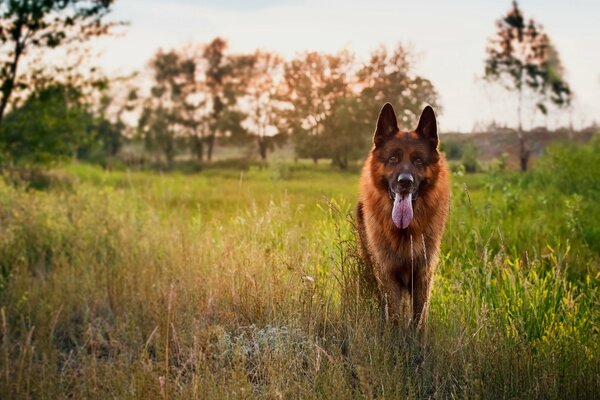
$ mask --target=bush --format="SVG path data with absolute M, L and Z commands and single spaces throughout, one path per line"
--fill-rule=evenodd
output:
M 580 234 L 591 249 L 600 253 L 600 227 L 597 223 L 600 219 L 600 141 L 598 137 L 588 144 L 583 146 L 570 143 L 562 143 L 553 145 L 547 148 L 546 153 L 539 161 L 533 179 L 534 185 L 545 189 L 549 187 L 555 192 L 556 196 L 563 196 L 567 197 L 561 209 L 563 213 L 570 215 L 570 224 L 574 233 Z
M 92 118 L 81 99 L 81 93 L 75 87 L 60 85 L 53 85 L 32 93 L 23 105 L 7 114 L 0 127 L 0 155 L 7 157 L 5 161 L 13 164 L 28 165 L 48 165 L 75 156 L 78 147 L 90 139 L 89 129 L 92 123 Z
M 475 146 L 471 143 L 467 143 L 463 148 L 463 152 L 462 154 L 461 161 L 467 173 L 474 173 L 480 171 L 480 166 L 478 162 L 477 155 L 477 150 Z
M 463 152 L 463 144 L 459 141 L 448 140 L 444 141 L 441 141 L 440 146 L 441 151 L 445 153 L 447 160 L 460 160 L 462 156 Z

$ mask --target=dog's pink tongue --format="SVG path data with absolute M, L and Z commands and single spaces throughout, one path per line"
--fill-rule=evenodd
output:
M 413 216 L 412 199 L 412 194 L 409 193 L 403 197 L 399 194 L 396 195 L 393 206 L 392 215 L 392 219 L 395 225 L 400 229 L 406 229 L 409 225 L 412 220 Z

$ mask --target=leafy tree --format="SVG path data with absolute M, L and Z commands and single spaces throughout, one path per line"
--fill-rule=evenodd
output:
M 108 96 L 103 96 L 100 102 L 101 103 L 98 111 L 92 115 L 91 123 L 89 128 L 91 137 L 83 145 L 79 147 L 77 154 L 78 158 L 106 165 L 109 158 L 116 157 L 124 142 L 124 134 L 126 126 L 121 117 L 122 109 L 118 114 L 116 120 L 110 120 L 107 108 L 110 106 L 111 100 Z
M 80 78 L 88 82 L 77 83 L 73 86 L 83 89 L 85 102 L 93 118 L 89 140 L 78 149 L 78 158 L 89 162 L 98 163 L 105 167 L 109 166 L 117 156 L 125 143 L 129 141 L 132 128 L 126 121 L 139 104 L 137 89 L 130 85 L 132 80 L 137 74 L 113 78 L 109 82 L 107 78 L 91 81 L 88 75 Z M 90 89 L 90 82 L 94 84 Z
M 410 53 L 399 44 L 391 54 L 384 46 L 373 52 L 369 61 L 356 71 L 353 55 L 343 51 L 337 54 L 305 53 L 285 64 L 283 88 L 279 98 L 289 102 L 291 106 L 279 113 L 283 131 L 293 136 L 297 155 L 303 158 L 310 158 L 316 161 L 321 158 L 331 158 L 333 164 L 343 169 L 348 168 L 350 161 L 360 158 L 369 146 L 374 120 L 382 104 L 388 101 L 398 105 L 402 111 L 398 118 L 405 126 L 410 126 L 417 122 L 424 102 L 439 108 L 435 89 L 430 81 L 413 73 Z
M 1 124 L 14 89 L 20 86 L 18 68 L 27 52 L 35 49 L 39 50 L 50 49 L 76 42 L 81 42 L 97 36 L 106 34 L 114 24 L 103 22 L 103 18 L 110 12 L 113 0 L 0 0 L 0 50 L 4 54 L 0 58 L 0 94 L 0 124 Z
M 188 132 L 187 135 L 192 154 L 194 155 L 199 163 L 202 163 L 204 158 L 204 147 L 205 139 L 210 133 L 209 120 L 205 111 L 206 100 L 202 99 L 198 100 L 188 99 L 183 103 L 183 121 L 182 121 Z
M 479 171 L 480 167 L 478 161 L 477 148 L 471 143 L 465 143 L 462 150 L 461 162 L 464 168 L 466 173 L 474 173 Z
M 485 63 L 485 78 L 489 81 L 499 83 L 507 90 L 516 92 L 518 96 L 517 108 L 519 144 L 520 142 L 519 156 L 522 171 L 526 171 L 529 157 L 529 151 L 526 146 L 522 124 L 523 102 L 525 94 L 531 94 L 537 101 L 537 107 L 543 114 L 547 114 L 549 103 L 559 107 L 569 106 L 572 95 L 569 85 L 564 79 L 564 72 L 558 54 L 541 26 L 532 19 L 527 21 L 515 0 L 512 7 L 504 17 L 497 21 L 497 33 L 489 41 Z
M 195 88 L 196 65 L 194 60 L 181 55 L 174 51 L 165 52 L 159 51 L 151 61 L 151 66 L 153 70 L 155 83 L 151 90 L 151 96 L 145 101 L 139 123 L 139 128 L 144 137 L 146 148 L 155 153 L 162 152 L 165 157 L 168 167 L 172 166 L 176 153 L 176 136 L 183 134 L 186 126 L 185 114 L 186 104 L 186 99 Z
M 50 164 L 60 160 L 75 156 L 78 148 L 86 143 L 91 139 L 89 133 L 93 123 L 91 115 L 83 103 L 80 90 L 72 86 L 54 84 L 33 92 L 21 106 L 8 113 L 0 129 L 1 144 L 4 154 L 12 164 L 22 165 L 37 164 Z
M 159 154 L 162 153 L 167 161 L 167 166 L 172 166 L 176 153 L 176 143 L 174 127 L 174 116 L 172 112 L 164 107 L 161 103 L 152 108 L 147 106 L 143 109 L 139 122 L 139 128 L 141 131 L 144 139 L 144 143 L 147 150 L 155 155 L 158 162 L 160 159 Z
M 327 148 L 327 156 L 331 158 L 333 164 L 344 170 L 348 169 L 350 161 L 357 160 L 364 156 L 366 150 L 371 142 L 371 134 L 370 130 L 373 124 L 366 122 L 364 115 L 365 105 L 363 100 L 360 96 L 338 97 L 333 106 L 333 110 L 331 114 L 325 121 L 325 132 L 322 140 Z
M 431 104 L 439 113 L 441 108 L 438 102 L 438 95 L 432 83 L 428 80 L 413 73 L 413 63 L 411 59 L 411 53 L 400 44 L 390 53 L 386 47 L 381 47 L 371 53 L 370 59 L 357 73 L 359 82 L 362 88 L 361 95 L 365 102 L 365 116 L 371 120 L 376 116 L 384 102 L 391 102 L 397 110 L 401 110 L 400 115 L 397 116 L 399 124 L 408 128 L 416 124 L 421 113 L 424 103 Z
M 285 64 L 284 69 L 284 80 L 279 99 L 288 100 L 292 107 L 284 109 L 280 114 L 280 124 L 283 132 L 293 135 L 298 156 L 311 158 L 315 163 L 321 158 L 327 157 L 327 152 L 323 137 L 325 130 L 325 121 L 332 115 L 336 99 L 352 95 L 350 81 L 352 77 L 353 55 L 347 52 L 341 52 L 337 54 L 323 54 L 316 52 L 307 52 Z
M 125 129 L 125 123 L 120 119 L 114 122 L 105 117 L 100 117 L 95 124 L 96 134 L 96 140 L 105 155 L 113 157 L 117 155 L 123 144 L 123 133 Z
M 205 137 L 207 148 L 207 159 L 211 162 L 216 135 L 243 135 L 245 131 L 240 123 L 246 118 L 237 107 L 237 100 L 245 82 L 242 78 L 243 74 L 239 72 L 251 65 L 251 58 L 244 56 L 231 57 L 224 54 L 228 44 L 224 39 L 217 37 L 204 48 L 202 58 L 206 66 L 205 70 L 204 89 L 208 91 L 211 111 L 209 121 L 210 133 Z
M 284 141 L 284 135 L 278 134 L 277 126 L 277 114 L 280 110 L 282 102 L 278 99 L 277 94 L 279 84 L 278 77 L 282 74 L 283 61 L 278 55 L 260 50 L 250 56 L 248 68 L 239 71 L 245 74 L 243 88 L 244 105 L 247 110 L 247 117 L 245 121 L 247 126 L 246 131 L 256 138 L 256 142 L 261 160 L 266 161 L 268 152 L 273 150 L 275 145 Z

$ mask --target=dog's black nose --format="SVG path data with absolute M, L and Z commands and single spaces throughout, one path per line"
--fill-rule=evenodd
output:
M 403 173 L 398 176 L 398 182 L 402 188 L 410 188 L 414 182 L 414 179 L 412 175 L 407 173 Z

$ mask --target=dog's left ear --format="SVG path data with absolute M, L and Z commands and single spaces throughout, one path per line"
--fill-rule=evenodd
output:
M 420 117 L 418 125 L 416 131 L 421 137 L 429 141 L 433 148 L 437 148 L 439 141 L 437 129 L 437 123 L 435 114 L 431 106 L 428 105 L 424 108 Z

